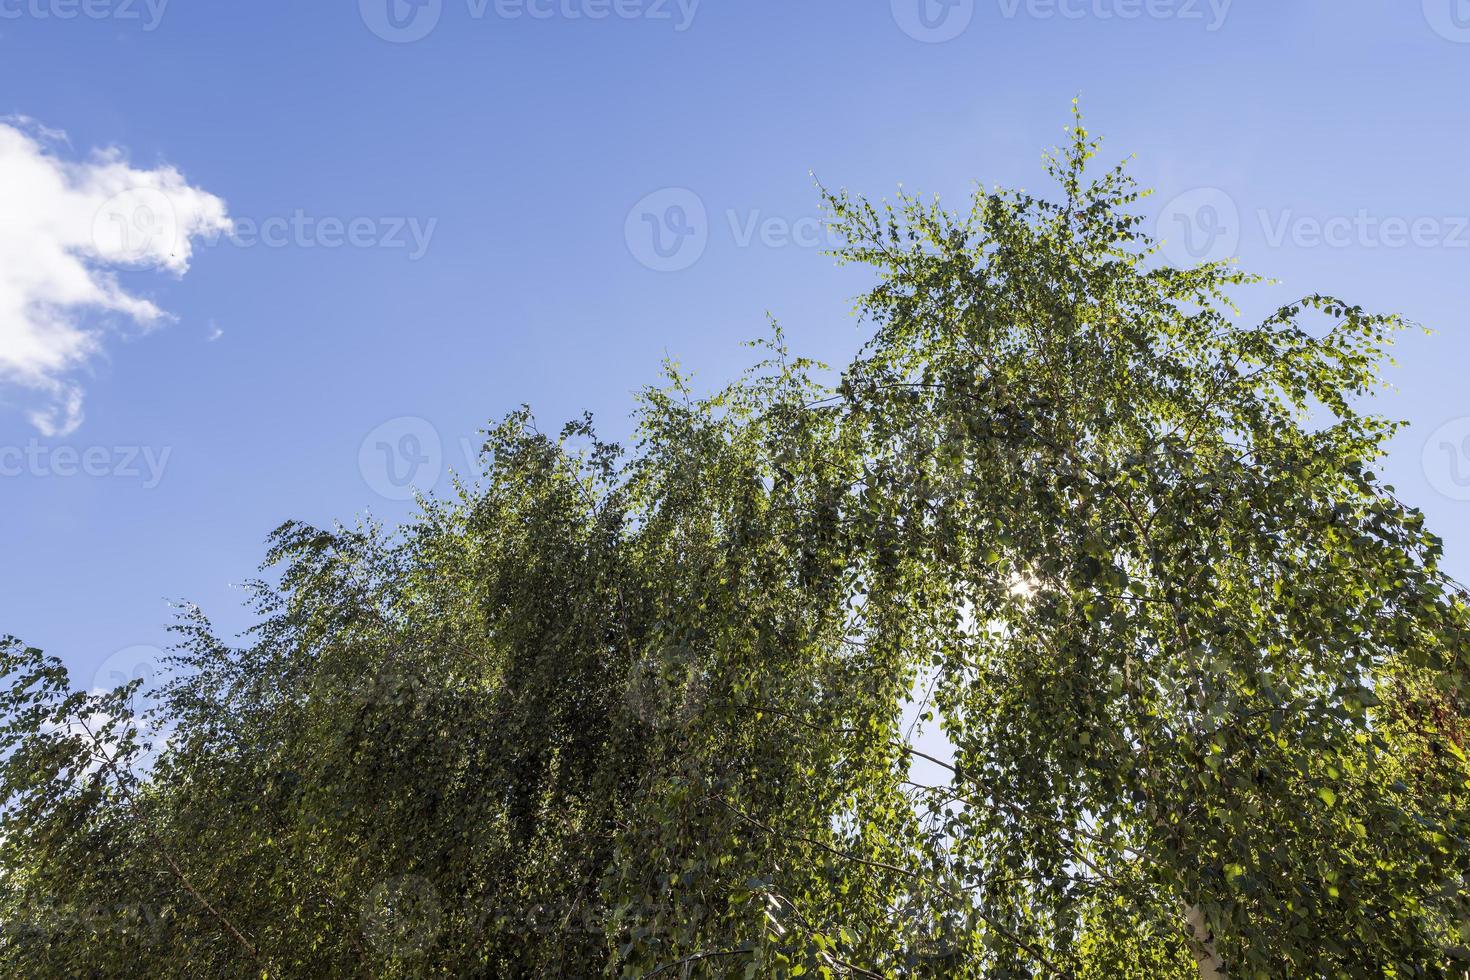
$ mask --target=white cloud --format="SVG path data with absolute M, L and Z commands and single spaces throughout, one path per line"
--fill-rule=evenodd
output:
M 65 435 L 81 424 L 83 395 L 75 372 L 100 350 L 108 322 L 125 321 L 148 328 L 168 318 L 166 313 L 149 300 L 132 295 L 121 287 L 113 270 L 120 268 L 163 270 L 180 277 L 188 268 L 194 236 L 229 230 L 224 201 L 188 184 L 177 170 L 166 165 L 147 171 L 133 168 L 117 148 L 100 151 L 79 162 L 57 155 L 66 137 L 23 117 L 0 118 L 0 384 L 38 392 L 41 404 L 27 415 L 44 435 Z

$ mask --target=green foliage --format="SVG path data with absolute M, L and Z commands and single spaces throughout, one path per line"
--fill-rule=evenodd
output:
M 2 646 L 0 968 L 7 976 L 849 976 L 858 977 L 1463 976 L 1470 954 L 1467 596 L 1439 570 L 1440 543 L 1370 470 L 1395 426 L 1361 410 L 1398 319 L 1313 295 L 1250 327 L 1237 324 L 1229 293 L 1257 281 L 1223 264 L 1162 268 L 1130 208 L 1141 196 L 1122 168 L 1088 176 L 1097 145 L 1078 124 L 1051 167 L 1065 198 L 981 192 L 961 215 L 909 196 L 890 206 L 827 194 L 842 258 L 879 272 L 860 308 L 876 334 L 833 389 L 775 333 L 762 363 L 730 388 L 699 398 L 679 370 L 641 398 L 632 451 L 599 441 L 587 419 L 547 437 L 522 410 L 486 433 L 487 477 L 424 509 L 405 529 L 280 527 L 267 557 L 279 580 L 252 587 L 259 624 L 240 646 L 222 643 L 197 609 L 180 619 L 175 669 L 155 720 L 168 739 L 155 766 L 141 766 L 148 726 L 128 714 L 132 691 L 74 695 L 58 663 L 12 640 Z M 918 681 L 955 753 L 944 785 L 916 785 L 903 710 Z

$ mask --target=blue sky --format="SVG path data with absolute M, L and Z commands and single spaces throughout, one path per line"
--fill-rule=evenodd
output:
M 659 358 L 672 354 L 711 384 L 736 374 L 770 311 L 800 350 L 843 363 L 865 336 L 849 309 L 866 276 L 821 254 L 813 180 L 879 197 L 899 184 L 959 203 L 975 181 L 1045 188 L 1039 154 L 1060 139 L 1074 94 L 1113 155 L 1131 154 L 1176 254 L 1237 252 L 1244 266 L 1285 281 L 1248 298 L 1247 313 L 1307 291 L 1326 291 L 1436 327 L 1436 337 L 1404 336 L 1384 412 L 1412 421 L 1385 470 L 1447 540 L 1453 570 L 1470 572 L 1470 338 L 1470 196 L 1467 191 L 1470 0 L 1336 3 L 1310 0 L 875 0 L 866 4 L 748 0 L 391 0 L 211 4 L 182 0 L 0 0 L 0 110 L 57 164 L 98 167 L 95 151 L 122 150 L 131 173 L 180 172 L 207 226 L 209 194 L 225 202 L 239 236 L 192 236 L 192 254 L 120 270 L 116 288 L 165 312 L 147 330 L 115 311 L 72 314 L 96 348 L 46 390 L 0 380 L 0 628 L 63 657 L 80 683 L 145 662 L 165 641 L 171 599 L 197 600 L 227 630 L 246 624 L 235 584 L 253 574 L 266 532 L 288 517 L 324 523 L 369 511 L 394 521 L 410 511 L 393 480 L 420 459 L 419 482 L 466 463 L 464 447 L 486 421 L 528 401 L 548 427 L 590 408 L 611 435 L 624 433 L 633 390 L 657 378 Z M 45 435 L 29 417 L 60 391 L 79 392 L 85 413 L 70 433 Z

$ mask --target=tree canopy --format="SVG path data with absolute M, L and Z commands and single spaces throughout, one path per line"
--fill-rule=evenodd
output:
M 984 190 L 960 213 L 908 195 L 889 205 L 824 191 L 841 261 L 871 266 L 877 282 L 859 301 L 873 337 L 837 380 L 774 332 L 750 373 L 707 396 L 678 368 L 640 397 L 631 447 L 602 442 L 587 418 L 547 435 L 523 409 L 486 432 L 486 471 L 399 528 L 281 526 L 251 593 L 258 626 L 231 644 L 193 607 L 177 622 L 174 667 L 151 720 L 131 712 L 136 683 L 105 694 L 73 691 L 59 662 L 13 639 L 1 644 L 0 972 L 8 976 L 1239 977 L 1463 977 L 1470 962 L 1470 731 L 1466 704 L 1470 602 L 1440 567 L 1441 543 L 1372 471 L 1396 425 L 1363 409 L 1400 319 L 1317 294 L 1243 325 L 1230 296 L 1260 280 L 1222 262 L 1183 270 L 1163 264 L 1134 207 L 1142 196 L 1123 166 L 1096 171 L 1097 142 L 1077 120 L 1049 164 L 1058 199 Z M 910 712 L 940 729 L 954 752 L 918 768 Z

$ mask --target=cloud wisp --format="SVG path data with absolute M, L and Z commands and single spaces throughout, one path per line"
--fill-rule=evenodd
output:
M 101 349 L 110 327 L 129 324 L 150 328 L 166 320 L 169 315 L 149 299 L 130 294 L 117 280 L 117 270 L 154 270 L 180 276 L 188 270 L 194 236 L 230 230 L 225 201 L 193 186 L 172 166 L 136 170 L 118 148 L 99 150 L 82 160 L 73 159 L 64 135 L 21 117 L 0 118 L 0 331 L 0 387 L 26 390 L 35 396 L 27 417 L 44 436 L 63 436 L 75 430 L 83 420 L 83 390 L 75 375 Z

